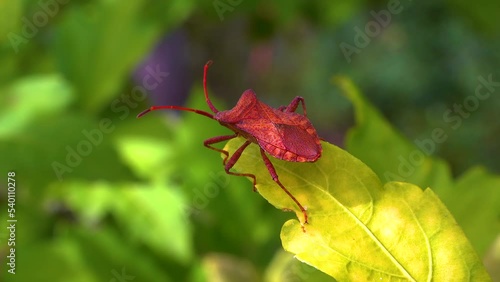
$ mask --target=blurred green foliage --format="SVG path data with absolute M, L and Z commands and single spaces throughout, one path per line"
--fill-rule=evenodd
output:
M 347 129 L 351 127 L 350 105 L 329 82 L 332 73 L 341 73 L 352 77 L 367 96 L 398 129 L 411 140 L 428 136 L 433 128 L 447 126 L 442 116 L 445 111 L 474 93 L 478 76 L 499 78 L 498 67 L 500 60 L 497 30 L 500 21 L 488 1 L 401 2 L 404 8 L 400 14 L 392 16 L 390 24 L 348 63 L 338 44 L 342 42 L 353 44 L 356 26 L 362 29 L 374 18 L 370 12 L 387 8 L 386 1 L 353 1 L 342 3 L 319 1 L 221 1 L 229 6 L 220 16 L 213 1 L 136 1 L 124 3 L 116 0 L 25 0 L 0 2 L 0 120 L 0 172 L 4 177 L 0 184 L 1 222 L 7 226 L 7 171 L 16 172 L 16 274 L 0 273 L 1 281 L 197 281 L 329 281 L 329 277 L 292 259 L 292 254 L 283 253 L 278 236 L 282 223 L 294 215 L 276 210 L 252 190 L 248 180 L 225 175 L 219 154 L 202 147 L 203 139 L 229 133 L 215 122 L 193 114 L 150 114 L 137 121 L 136 114 L 150 105 L 149 98 L 156 90 L 137 82 L 137 70 L 168 35 L 178 32 L 188 38 L 178 53 L 167 54 L 167 61 L 181 58 L 196 86 L 192 87 L 188 79 L 174 79 L 176 71 L 162 68 L 161 72 L 170 73 L 157 80 L 164 97 L 186 95 L 170 90 L 183 83 L 192 88 L 186 106 L 206 109 L 200 87 L 202 66 L 209 58 L 217 62 L 211 69 L 209 82 L 217 108 L 226 109 L 236 101 L 244 89 L 252 87 L 263 101 L 274 106 L 286 104 L 296 95 L 305 96 L 310 118 L 326 139 L 341 145 Z M 448 140 L 436 148 L 436 153 L 449 162 L 450 180 L 477 162 L 498 173 L 499 98 L 493 95 L 464 121 L 459 130 L 449 131 Z M 474 170 L 457 180 L 462 186 L 495 187 L 496 176 L 482 170 Z M 463 200 L 446 202 L 450 209 L 464 203 L 472 210 L 479 204 L 474 191 L 466 191 Z M 0 235 L 0 262 L 6 266 L 8 230 L 4 226 Z M 481 224 L 498 227 L 498 218 L 490 212 Z M 358 147 L 371 148 L 373 140 L 369 135 L 359 140 Z M 360 158 L 378 173 L 376 160 L 359 154 Z M 154 55 L 147 65 L 156 70 L 160 59 Z M 490 246 L 485 243 L 477 247 L 482 255 Z

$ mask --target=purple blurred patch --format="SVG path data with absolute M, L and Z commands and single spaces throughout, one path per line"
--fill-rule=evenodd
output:
M 189 65 L 188 46 L 188 41 L 185 31 L 180 29 L 168 34 L 161 40 L 148 56 L 139 64 L 133 74 L 133 79 L 136 84 L 141 84 L 144 76 L 148 74 L 146 67 L 156 69 L 159 64 L 160 71 L 169 73 L 168 78 L 156 88 L 149 92 L 150 105 L 182 105 L 185 101 L 189 93 L 193 79 L 190 73 Z

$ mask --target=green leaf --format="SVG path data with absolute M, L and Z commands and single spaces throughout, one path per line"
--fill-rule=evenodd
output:
M 51 114 L 56 114 L 62 112 L 71 103 L 74 98 L 74 94 L 70 86 L 59 75 L 51 74 L 52 75 L 34 76 L 27 77 L 18 80 L 9 87 L 0 91 L 5 95 L 0 95 L 0 137 L 8 137 L 20 132 L 28 125 L 35 122 L 44 116 Z
M 98 1 L 92 5 L 75 5 L 68 7 L 64 14 L 57 31 L 58 35 L 55 42 L 56 56 L 62 71 L 80 92 L 79 98 L 83 109 L 92 112 L 100 110 L 113 98 L 133 68 L 150 48 L 161 31 L 159 21 L 144 20 L 143 10 L 146 3 L 142 0 L 131 2 L 125 6 L 121 1 L 113 0 L 109 1 Z
M 165 179 L 165 175 L 167 175 L 173 171 L 175 164 L 167 161 L 171 158 L 174 151 L 172 144 L 159 139 L 144 137 L 122 137 L 117 141 L 118 150 L 126 162 L 138 176 L 148 179 Z
M 356 126 L 347 133 L 346 144 L 348 149 L 353 155 L 362 159 L 369 167 L 375 171 L 380 178 L 386 182 L 394 180 L 410 182 L 425 187 L 437 187 L 434 189 L 442 189 L 450 184 L 452 180 L 448 165 L 444 161 L 426 156 L 414 145 L 409 142 L 406 138 L 394 129 L 371 104 L 367 102 L 360 92 L 350 80 L 342 77 L 339 77 L 334 81 L 339 84 L 345 94 L 351 101 L 354 105 L 355 109 Z M 418 159 L 418 163 L 413 162 Z
M 397 182 L 391 182 L 383 186 L 377 176 L 363 163 L 348 153 L 333 145 L 323 142 L 323 155 L 316 163 L 297 163 L 271 159 L 283 184 L 307 210 L 310 222 L 304 226 L 305 232 L 298 220 L 288 220 L 282 228 L 281 237 L 284 248 L 295 254 L 298 259 L 312 265 L 339 280 L 359 280 L 397 279 L 413 281 L 444 280 L 462 281 L 467 280 L 489 280 L 485 270 L 472 247 L 450 213 L 430 189 L 424 191 L 412 184 Z M 301 221 L 302 213 L 290 198 L 274 183 L 261 159 L 258 146 L 252 144 L 245 151 L 235 166 L 236 171 L 256 174 L 258 192 L 277 208 L 295 211 Z M 244 142 L 241 138 L 228 142 L 226 149 L 232 153 Z
M 160 185 L 154 185 L 149 186 L 137 186 L 130 189 L 124 189 L 121 194 L 122 201 L 117 201 L 113 212 L 128 230 L 130 236 L 135 239 L 146 244 L 152 249 L 157 251 L 182 263 L 187 263 L 192 259 L 193 249 L 191 238 L 192 234 L 190 226 L 185 216 L 185 200 L 178 190 L 168 189 Z M 135 210 L 135 213 L 130 213 L 130 210 Z
M 429 137 L 412 143 L 393 128 L 383 117 L 363 96 L 349 79 L 338 77 L 336 81 L 349 99 L 354 103 L 357 126 L 349 131 L 346 141 L 347 149 L 354 155 L 362 160 L 384 181 L 395 180 L 410 182 L 422 187 L 431 187 L 453 214 L 478 253 L 482 256 L 486 251 L 500 231 L 499 221 L 500 211 L 500 176 L 491 174 L 479 168 L 472 168 L 457 180 L 453 179 L 448 165 L 446 162 L 431 155 L 437 148 L 439 141 L 433 139 L 432 132 Z M 440 131 L 437 127 L 433 132 Z
M 174 259 L 182 263 L 186 263 L 192 258 L 193 252 L 191 242 L 191 229 L 185 217 L 185 212 L 182 208 L 186 206 L 183 196 L 178 191 L 154 184 L 150 186 L 139 184 L 127 184 L 115 185 L 104 182 L 96 182 L 92 183 L 72 181 L 54 184 L 52 193 L 65 201 L 68 206 L 83 218 L 86 223 L 93 223 L 102 221 L 105 216 L 109 214 L 113 215 L 133 241 L 142 243 L 166 257 Z
M 476 250 L 482 257 L 492 245 L 494 241 L 500 234 L 500 176 L 491 174 L 481 167 L 476 167 L 470 169 L 457 180 L 454 186 L 447 190 L 447 193 L 440 196 L 459 223 Z

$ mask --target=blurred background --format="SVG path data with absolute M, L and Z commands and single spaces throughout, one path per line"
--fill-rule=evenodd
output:
M 331 82 L 332 75 L 349 76 L 367 97 L 400 132 L 410 140 L 429 138 L 435 128 L 444 128 L 449 136 L 433 153 L 449 162 L 453 175 L 458 176 L 471 166 L 480 165 L 494 173 L 499 173 L 500 99 L 500 47 L 498 7 L 496 1 L 397 1 L 332 1 L 172 0 L 168 1 L 66 0 L 0 1 L 0 137 L 2 225 L 7 225 L 7 217 L 16 218 L 16 275 L 4 271 L 7 262 L 9 230 L 2 226 L 0 234 L 1 281 L 333 281 L 328 276 L 297 262 L 281 248 L 279 234 L 282 222 L 294 216 L 274 208 L 256 193 L 247 179 L 225 175 L 219 154 L 203 147 L 203 140 L 229 132 L 212 120 L 191 113 L 157 112 L 136 120 L 137 114 L 151 105 L 182 105 L 208 111 L 201 87 L 204 63 L 210 59 L 215 61 L 207 76 L 211 97 L 218 109 L 231 109 L 245 89 L 253 88 L 261 100 L 274 107 L 288 104 L 296 95 L 305 97 L 309 117 L 323 138 L 342 147 L 346 133 L 354 124 L 351 104 Z M 8 172 L 15 172 L 15 216 L 7 212 Z

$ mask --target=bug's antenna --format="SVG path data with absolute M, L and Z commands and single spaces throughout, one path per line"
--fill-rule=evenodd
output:
M 187 111 L 193 112 L 198 114 L 203 115 L 212 119 L 215 119 L 213 115 L 211 113 L 196 109 L 189 108 L 178 106 L 169 105 L 167 106 L 152 106 L 137 115 L 137 119 L 148 113 L 155 110 L 168 109 Z M 215 107 L 210 100 L 208 96 L 207 85 L 207 73 L 209 66 L 213 63 L 210 59 L 205 65 L 204 68 L 203 83 L 204 93 L 206 101 L 211 110 L 215 113 L 220 112 Z
M 217 110 L 210 100 L 208 96 L 207 83 L 207 75 L 208 69 L 213 62 L 214 61 L 210 60 L 205 64 L 204 68 L 203 83 L 204 93 L 206 101 L 206 102 L 212 111 L 212 112 L 216 113 L 220 111 L 218 110 Z
M 149 108 L 143 111 L 137 115 L 137 118 L 139 118 L 151 111 L 165 109 L 170 109 L 177 110 L 188 111 L 192 112 L 214 119 L 214 116 L 211 114 L 207 112 L 201 110 L 189 108 L 178 106 L 169 105 L 167 106 L 152 106 Z

